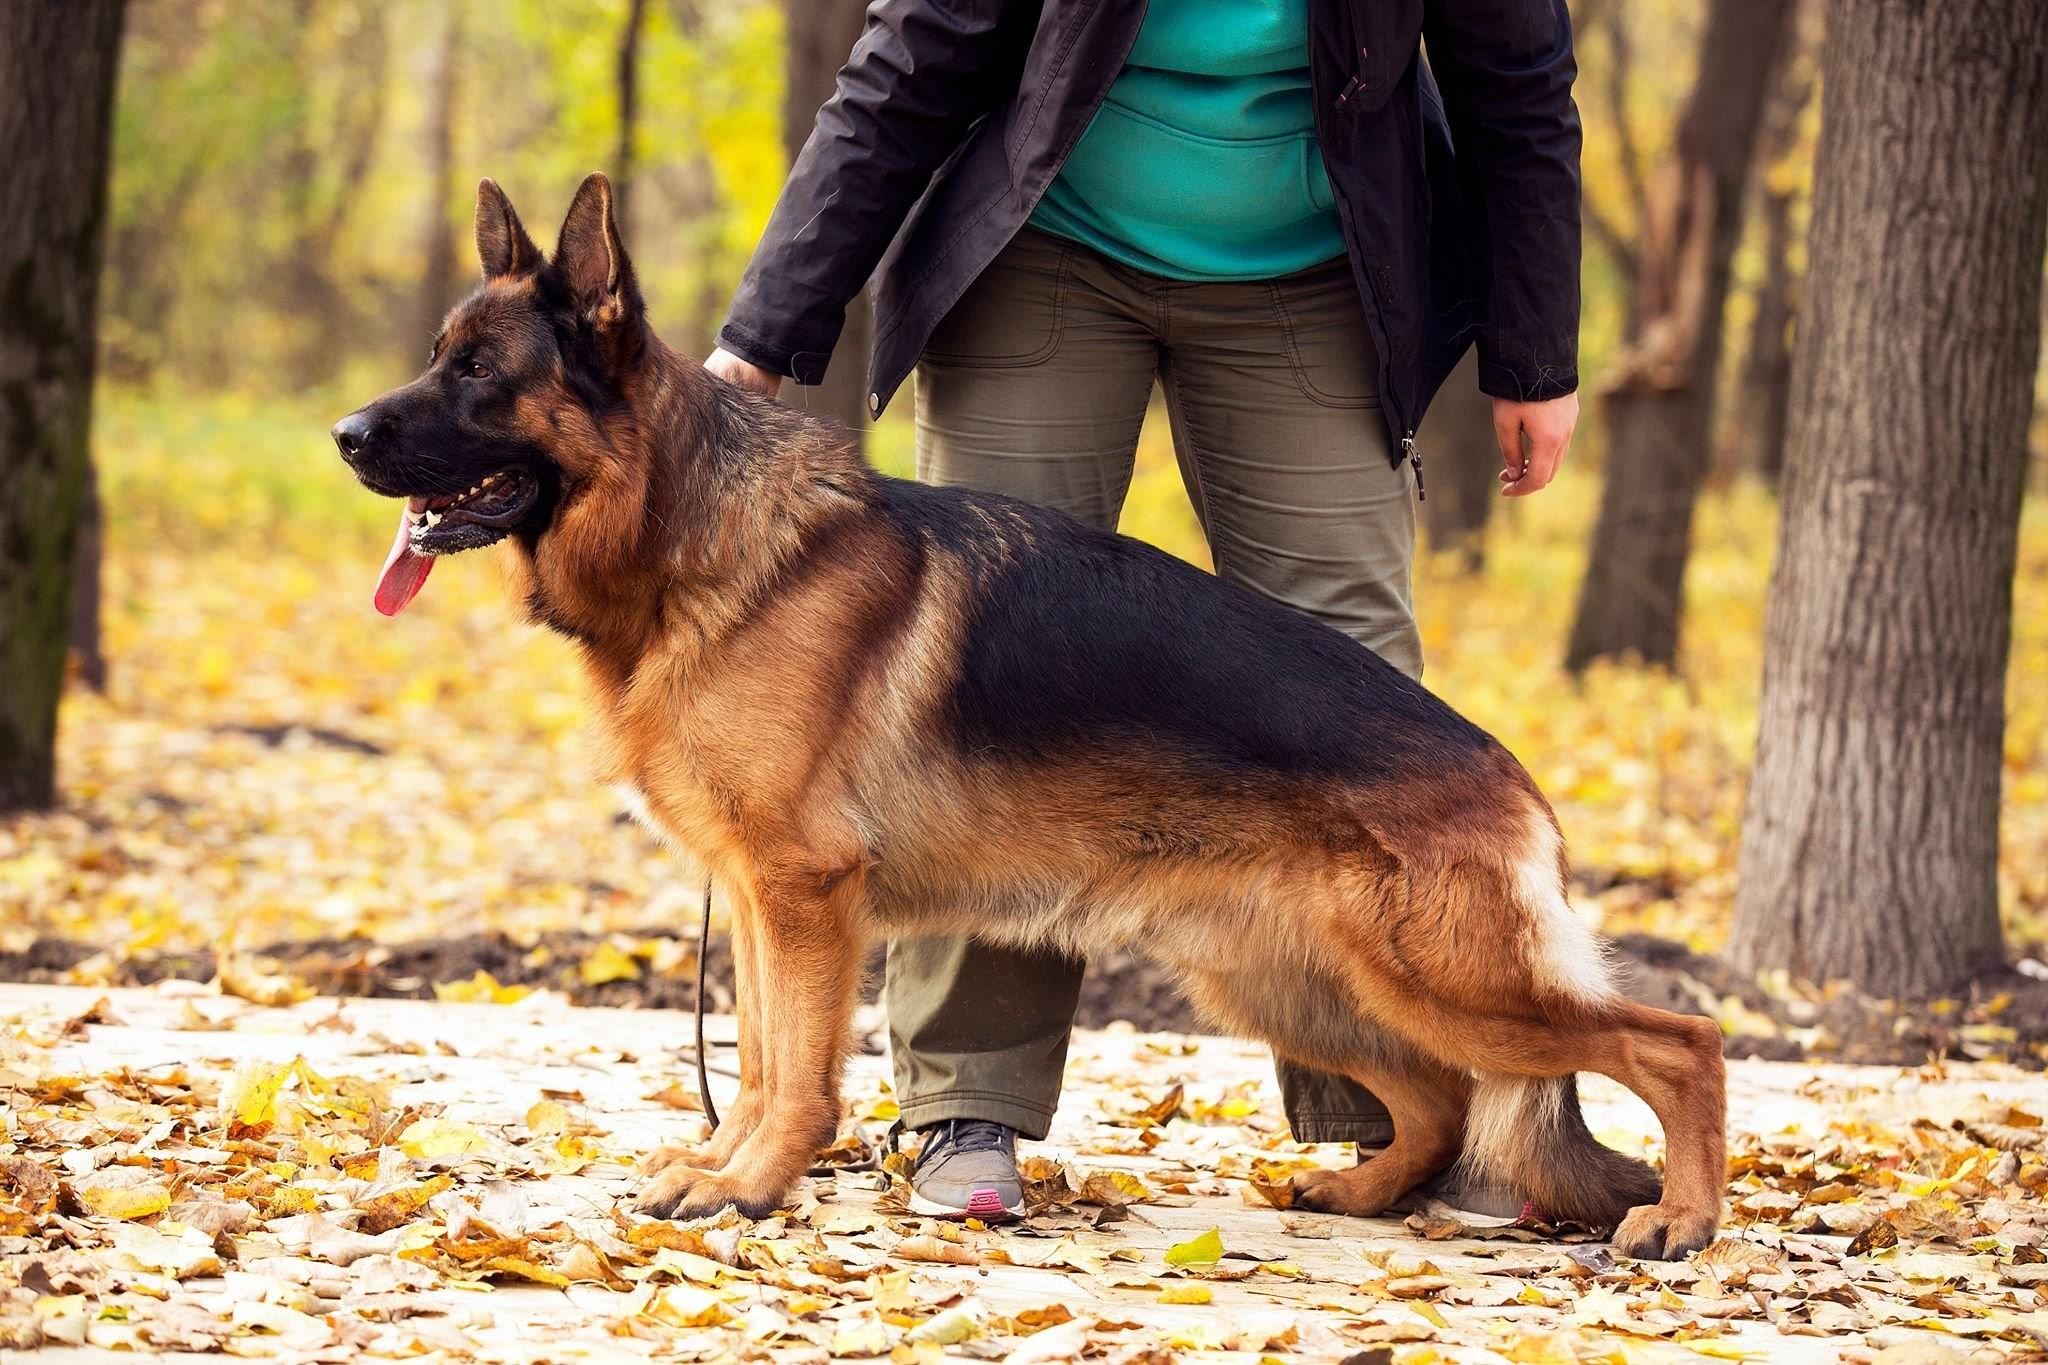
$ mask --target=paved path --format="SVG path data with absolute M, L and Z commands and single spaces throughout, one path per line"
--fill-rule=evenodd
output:
M 868 1171 L 812 1180 L 787 1218 L 697 1229 L 620 1216 L 635 1161 L 660 1142 L 701 1130 L 700 1116 L 674 1106 L 695 1084 L 674 1050 L 690 1036 L 685 1014 L 572 1008 L 548 996 L 504 1006 L 323 998 L 272 1009 L 176 983 L 153 991 L 0 986 L 0 1344 L 0 1359 L 121 1360 L 174 1348 L 334 1360 L 380 1355 L 499 1361 L 969 1356 L 1026 1360 L 1203 1358 L 1621 1360 L 1716 1356 L 1783 1360 L 1999 1358 L 2048 1346 L 2040 1263 L 2048 1219 L 2030 1188 L 2048 1157 L 2023 1120 L 2048 1110 L 2041 1076 L 1988 1065 L 1917 1071 L 1743 1062 L 1730 1068 L 1736 1156 L 1730 1243 L 1696 1264 L 1615 1266 L 1594 1241 L 1548 1242 L 1526 1229 L 1476 1228 L 1436 1211 L 1408 1220 L 1335 1220 L 1274 1210 L 1255 1191 L 1303 1158 L 1340 1161 L 1345 1151 L 1288 1144 L 1263 1052 L 1235 1041 L 1104 1030 L 1076 1037 L 1060 1119 L 1036 1169 L 1068 1198 L 1019 1229 L 957 1233 L 891 1212 L 886 1177 Z M 1592 1077 L 1583 1092 L 1593 1130 L 1625 1150 L 1653 1152 L 1654 1122 L 1634 1098 Z M 846 1092 L 860 1132 L 878 1136 L 892 1112 L 880 1056 L 858 1056 Z M 1886 1215 L 1904 1234 L 1900 1246 L 1845 1257 L 1850 1235 Z M 1192 1244 L 1193 1265 L 1169 1268 L 1168 1251 Z

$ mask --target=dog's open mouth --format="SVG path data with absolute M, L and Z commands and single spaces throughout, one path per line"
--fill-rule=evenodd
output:
M 539 491 L 537 482 L 525 468 L 514 466 L 487 476 L 464 492 L 430 497 L 414 497 L 407 502 L 411 547 L 425 555 L 441 555 L 479 548 L 506 536 L 531 507 Z
M 532 472 L 521 466 L 511 466 L 484 477 L 480 482 L 458 493 L 412 496 L 402 511 L 397 534 L 378 581 L 374 600 L 377 610 L 386 615 L 396 615 L 417 595 L 432 567 L 434 557 L 485 547 L 507 536 L 531 510 L 541 491 Z

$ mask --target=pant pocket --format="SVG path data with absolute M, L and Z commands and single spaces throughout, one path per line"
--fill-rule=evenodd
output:
M 1271 301 L 1286 341 L 1291 369 L 1304 396 L 1321 405 L 1338 408 L 1370 408 L 1380 406 L 1379 365 L 1347 258 L 1339 259 L 1268 283 Z
M 970 286 L 933 331 L 922 354 L 925 362 L 962 367 L 996 368 L 1029 366 L 1049 360 L 1059 347 L 1068 270 L 1068 249 L 1055 238 L 1026 229 L 1006 247 Z

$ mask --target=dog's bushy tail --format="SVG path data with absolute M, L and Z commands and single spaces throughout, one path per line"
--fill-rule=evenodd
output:
M 1600 1144 L 1587 1128 L 1579 1104 L 1576 1077 L 1532 1078 L 1479 1074 L 1468 1112 L 1463 1162 L 1468 1174 L 1491 1183 L 1506 1185 L 1526 1195 L 1548 1220 L 1570 1220 L 1597 1229 L 1612 1229 L 1632 1207 L 1658 1201 L 1662 1183 L 1651 1167 Z

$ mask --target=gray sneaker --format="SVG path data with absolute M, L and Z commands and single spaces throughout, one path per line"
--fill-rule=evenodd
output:
M 1018 1216 L 1024 1211 L 1023 1187 L 1015 1156 L 1016 1131 L 993 1121 L 958 1118 L 921 1130 L 925 1139 L 912 1171 L 910 1210 L 919 1215 L 955 1219 L 972 1217 L 991 1222 Z

